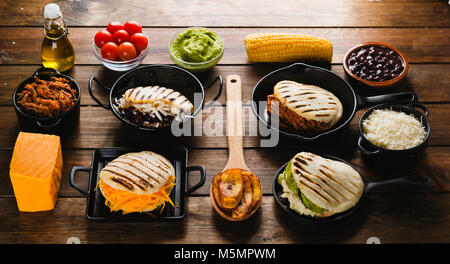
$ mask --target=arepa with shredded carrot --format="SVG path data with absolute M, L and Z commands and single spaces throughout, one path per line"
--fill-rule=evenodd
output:
M 143 151 L 139 152 L 125 154 L 115 159 L 106 165 L 100 172 L 100 177 L 98 183 L 98 187 L 105 198 L 105 204 L 109 207 L 111 211 L 122 211 L 123 214 L 138 212 L 140 213 L 152 211 L 159 209 L 162 211 L 166 204 L 174 205 L 170 197 L 170 193 L 175 185 L 175 171 L 170 161 L 161 155 L 150 151 Z

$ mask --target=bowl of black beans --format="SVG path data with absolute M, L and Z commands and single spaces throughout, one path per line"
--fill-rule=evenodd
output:
M 346 73 L 354 79 L 371 87 L 378 88 L 386 88 L 391 87 L 397 84 L 406 76 L 409 66 L 406 56 L 399 50 L 387 44 L 378 42 L 368 42 L 356 46 L 350 49 L 344 57 L 343 66 Z

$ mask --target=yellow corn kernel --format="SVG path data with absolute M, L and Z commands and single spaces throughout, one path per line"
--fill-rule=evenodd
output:
M 282 33 L 278 34 L 264 33 L 260 33 L 256 34 L 247 35 L 244 40 L 249 62 L 287 62 L 302 61 L 326 63 L 331 63 L 333 48 L 332 43 L 328 40 L 320 37 L 296 34 L 286 34 Z

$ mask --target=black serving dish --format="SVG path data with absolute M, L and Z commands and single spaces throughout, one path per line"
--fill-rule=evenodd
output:
M 322 138 L 336 134 L 344 129 L 352 120 L 357 110 L 373 105 L 386 102 L 402 102 L 411 103 L 417 101 L 417 96 L 413 93 L 409 92 L 405 92 L 366 97 L 356 94 L 352 87 L 342 78 L 334 73 L 326 69 L 301 63 L 297 63 L 274 71 L 268 74 L 259 81 L 254 88 L 252 94 L 252 110 L 262 125 L 271 129 L 275 132 L 279 132 L 283 136 L 299 140 L 303 142 L 315 142 Z M 332 127 L 320 133 L 310 136 L 285 130 L 277 125 L 271 125 L 270 117 L 267 112 L 267 96 L 273 93 L 273 88 L 276 83 L 284 80 L 290 80 L 302 83 L 311 84 L 318 86 L 331 92 L 341 101 L 343 108 L 343 113 L 341 119 Z
M 193 118 L 202 110 L 212 105 L 220 96 L 222 91 L 223 83 L 221 76 L 217 76 L 212 83 L 209 84 L 206 89 L 212 86 L 215 82 L 219 81 L 220 87 L 217 95 L 213 100 L 205 104 L 205 89 L 201 82 L 191 73 L 179 67 L 168 65 L 149 65 L 132 70 L 123 75 L 115 82 L 111 88 L 105 86 L 96 77 L 91 77 L 89 84 L 89 92 L 94 101 L 104 108 L 112 111 L 115 116 L 123 123 L 144 131 L 149 131 L 153 132 L 169 130 L 171 126 L 165 127 L 152 128 L 140 126 L 132 122 L 119 113 L 115 106 L 115 100 L 122 97 L 126 90 L 140 86 L 163 86 L 178 91 L 188 99 L 194 106 Z M 104 104 L 95 97 L 92 90 L 93 81 L 97 82 L 102 87 L 109 91 L 109 100 L 108 104 Z M 192 118 L 189 118 L 183 122 L 190 122 Z M 198 101 L 193 99 L 198 97 Z M 173 122 L 177 122 L 175 119 Z
M 361 117 L 359 123 L 359 132 L 358 147 L 361 152 L 364 159 L 370 163 L 377 165 L 383 165 L 383 167 L 396 167 L 411 166 L 412 162 L 418 160 L 423 156 L 430 134 L 430 127 L 428 118 L 429 116 L 429 110 L 424 105 L 417 103 L 403 105 L 399 104 L 392 104 L 381 104 L 368 109 Z M 380 147 L 370 142 L 364 135 L 362 125 L 364 120 L 376 109 L 390 109 L 414 115 L 421 122 L 425 129 L 426 135 L 422 143 L 413 148 L 402 150 L 391 150 Z M 423 113 L 414 108 L 422 109 L 425 112 Z
M 193 192 L 205 184 L 206 176 L 206 172 L 203 166 L 187 166 L 188 156 L 188 152 L 186 148 L 180 147 L 176 148 L 154 148 L 150 150 L 162 155 L 168 159 L 174 167 L 175 171 L 175 180 L 176 184 L 171 192 L 170 197 L 176 206 L 174 207 L 167 203 L 162 212 L 158 209 L 152 212 L 140 213 L 133 213 L 122 215 L 122 212 L 110 212 L 110 210 L 105 204 L 105 200 L 100 190 L 96 189 L 98 179 L 100 171 L 112 160 L 126 153 L 141 151 L 143 149 L 117 148 L 112 148 L 94 149 L 91 167 L 84 167 L 76 166 L 72 168 L 70 175 L 70 182 L 71 186 L 83 194 L 87 196 L 86 219 L 94 221 L 109 221 L 124 222 L 129 221 L 133 222 L 150 221 L 169 221 L 182 219 L 186 213 L 187 198 Z M 84 190 L 75 183 L 75 178 L 78 171 L 89 172 L 89 178 L 88 189 Z M 200 182 L 188 189 L 188 179 L 190 171 L 200 171 Z
M 38 70 L 31 76 L 25 80 L 14 90 L 12 98 L 13 104 L 20 126 L 26 130 L 33 132 L 58 133 L 67 131 L 73 129 L 78 124 L 80 115 L 80 102 L 81 92 L 77 83 L 69 76 L 59 73 L 57 70 L 49 68 L 42 68 Z M 36 77 L 43 80 L 50 80 L 50 77 L 55 77 L 64 78 L 70 80 L 71 87 L 77 91 L 77 103 L 65 112 L 53 118 L 35 116 L 28 113 L 17 104 L 18 98 L 17 93 L 21 92 L 25 85 L 34 82 Z
M 408 192 L 423 192 L 430 191 L 433 185 L 432 181 L 426 176 L 411 176 L 401 177 L 380 182 L 368 182 L 364 181 L 364 189 L 360 199 L 355 206 L 343 212 L 327 217 L 317 218 L 300 214 L 289 208 L 289 200 L 281 197 L 283 190 L 282 186 L 278 182 L 278 175 L 284 172 L 286 167 L 289 162 L 286 162 L 275 174 L 273 182 L 273 191 L 275 200 L 278 206 L 290 217 L 301 223 L 308 224 L 324 224 L 338 222 L 351 215 L 362 205 L 369 194 L 376 190 L 384 190 L 393 188 L 396 190 L 400 190 Z M 332 156 L 322 156 L 325 158 L 335 160 L 346 163 L 354 168 L 351 164 L 340 158 Z

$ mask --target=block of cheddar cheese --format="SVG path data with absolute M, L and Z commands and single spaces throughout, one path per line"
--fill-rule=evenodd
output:
M 20 132 L 16 141 L 10 166 L 10 176 L 19 211 L 26 212 L 32 212 L 52 210 L 55 205 L 59 191 L 63 165 L 60 138 L 54 135 Z

